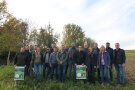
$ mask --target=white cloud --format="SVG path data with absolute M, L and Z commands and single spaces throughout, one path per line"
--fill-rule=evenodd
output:
M 87 36 L 89 36 L 96 40 L 99 44 L 99 45 L 103 44 L 108 41 L 112 43 L 113 47 L 115 42 L 119 42 L 122 43 L 122 48 L 131 49 L 131 48 L 135 49 L 135 30 L 132 30 L 132 32 L 128 32 L 128 30 L 132 28 L 127 26 L 122 26 L 127 24 L 127 21 L 132 22 L 133 21 L 131 17 L 129 17 L 134 11 L 135 13 L 135 1 L 133 0 L 104 0 L 97 2 L 93 3 L 93 5 L 85 7 L 85 4 L 87 0 L 7 0 L 8 4 L 8 7 L 9 11 L 13 13 L 16 17 L 25 19 L 26 18 L 30 19 L 31 20 L 37 24 L 38 26 L 42 26 L 49 23 L 50 22 L 54 28 L 57 32 L 61 33 L 63 29 L 63 26 L 68 23 L 72 23 L 79 24 L 85 31 Z M 127 41 L 134 42 L 130 45 L 126 44 Z

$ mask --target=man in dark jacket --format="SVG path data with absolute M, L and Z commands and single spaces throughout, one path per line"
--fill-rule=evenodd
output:
M 73 71 L 74 75 L 74 79 L 76 79 L 76 75 L 75 71 L 76 73 L 75 66 L 75 61 L 77 61 L 78 54 L 78 50 L 76 48 L 75 42 L 72 42 L 71 44 L 72 46 L 69 51 L 69 78 L 71 78 L 71 75 L 72 67 L 74 67 Z
M 96 43 L 94 43 L 94 47 L 93 50 L 94 48 L 94 53 L 96 56 L 96 63 L 97 63 L 99 58 L 99 54 L 100 50 L 99 51 L 98 44 Z M 99 83 L 101 81 L 100 74 L 100 70 L 101 69 L 97 68 L 98 78 Z M 96 66 L 97 66 L 97 65 L 96 64 Z
M 47 73 L 46 77 L 48 78 L 49 74 L 50 76 L 51 70 L 49 62 L 50 58 L 51 51 L 50 53 L 50 48 L 47 48 L 46 53 L 44 55 L 44 75 L 45 77 L 45 72 L 47 68 Z
M 113 64 L 113 50 L 114 49 L 110 48 L 110 43 L 108 41 L 106 44 L 106 51 L 109 53 L 110 57 L 110 66 L 109 70 L 110 76 L 110 81 L 114 80 L 113 79 L 112 64 Z
M 27 61 L 27 56 L 25 52 L 25 49 L 23 48 L 21 48 L 19 53 L 16 55 L 14 63 L 14 66 L 22 66 L 26 67 Z
M 65 71 L 67 75 L 68 68 L 69 66 L 69 46 L 67 45 L 65 45 L 65 52 L 67 52 L 68 54 L 67 63 L 66 67 L 66 71 Z
M 123 84 L 125 83 L 124 76 L 125 60 L 126 60 L 125 52 L 122 48 L 121 50 L 120 47 L 119 43 L 116 43 L 115 46 L 116 49 L 114 50 L 113 55 L 114 64 L 116 69 L 117 75 L 117 79 L 118 83 Z
M 29 51 L 29 46 L 25 46 L 25 52 L 27 56 L 28 59 L 27 60 L 26 71 L 26 75 L 30 75 L 29 69 L 30 71 L 30 65 L 32 57 L 32 53 L 30 52 Z
M 88 46 L 89 45 L 85 44 L 84 45 L 83 51 L 85 55 L 85 61 L 86 59 L 86 58 L 89 52 Z
M 88 74 L 88 82 L 93 83 L 95 83 L 95 71 L 97 63 L 96 60 L 96 54 L 94 53 L 94 49 L 93 48 L 89 48 L 89 53 L 87 55 L 86 59 L 86 63 Z

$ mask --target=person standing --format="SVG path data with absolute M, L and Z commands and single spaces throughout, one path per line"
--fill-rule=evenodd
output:
M 42 81 L 43 79 L 42 67 L 43 65 L 43 53 L 42 55 L 41 51 L 39 47 L 37 49 L 36 47 L 36 52 L 34 54 L 33 58 L 34 66 L 34 70 L 35 74 L 33 75 L 35 75 L 35 79 L 38 81 Z
M 115 49 L 113 54 L 114 64 L 117 74 L 117 82 L 120 84 L 125 84 L 124 75 L 125 62 L 126 60 L 125 51 L 124 50 L 120 48 L 120 44 L 118 43 L 116 43 L 115 46 L 116 49 Z
M 45 72 L 47 68 L 47 72 L 46 77 L 48 78 L 49 75 L 50 77 L 51 70 L 49 62 L 50 61 L 50 57 L 51 51 L 50 53 L 50 48 L 47 48 L 46 52 L 44 56 L 44 75 L 45 77 Z
M 82 46 L 79 46 L 78 49 L 78 56 L 75 62 L 75 65 L 84 65 L 85 63 L 85 52 L 84 54 Z
M 20 50 L 19 54 L 18 52 L 17 54 L 14 61 L 14 65 L 15 67 L 18 66 L 22 66 L 26 67 L 27 63 L 27 60 L 28 58 L 25 52 L 25 49 L 22 47 Z
M 98 63 L 98 67 L 100 70 L 101 83 L 103 83 L 104 84 L 109 82 L 108 77 L 108 72 L 110 64 L 110 56 L 108 52 L 106 51 L 104 46 L 102 45 L 100 49 L 100 51 Z
M 29 46 L 25 46 L 25 52 L 27 56 L 28 59 L 27 60 L 26 71 L 26 75 L 29 76 L 30 74 L 30 66 L 32 55 L 29 51 Z
M 66 67 L 66 71 L 65 71 L 67 75 L 68 68 L 69 66 L 69 46 L 67 45 L 65 45 L 65 52 L 67 52 L 68 54 L 67 63 Z
M 56 46 L 53 51 L 50 55 L 50 59 L 49 63 L 51 68 L 51 79 L 53 79 L 54 74 L 56 78 L 57 81 L 58 79 L 58 69 L 57 71 L 58 66 L 57 57 L 58 48 Z
M 99 51 L 98 44 L 96 43 L 94 43 L 94 47 L 93 50 L 95 51 L 93 51 L 96 56 L 96 62 L 98 62 L 99 56 L 100 49 Z M 98 67 L 96 71 L 97 71 L 98 79 L 98 81 L 101 82 L 100 73 L 100 69 Z
M 89 52 L 88 46 L 89 45 L 85 44 L 84 45 L 83 51 L 85 55 L 85 61 L 86 59 L 86 58 Z
M 94 53 L 94 49 L 93 48 L 89 48 L 89 52 L 86 58 L 86 63 L 88 74 L 88 81 L 89 83 L 93 83 L 94 85 L 95 81 L 95 72 L 97 64 L 96 59 L 96 54 Z
M 59 51 L 57 55 L 58 67 L 58 74 L 59 80 L 60 82 L 64 82 L 66 77 L 66 75 L 65 75 L 66 73 L 66 69 L 68 56 L 68 52 L 67 52 L 63 49 L 65 49 L 65 47 L 63 44 L 61 47 L 61 51 Z
M 106 44 L 106 51 L 109 53 L 110 57 L 110 68 L 109 69 L 110 81 L 113 81 L 113 70 L 112 72 L 113 65 L 112 67 L 113 63 L 113 50 L 110 46 L 110 43 L 108 41 Z
M 51 53 L 54 52 L 54 47 L 55 49 L 56 45 L 57 44 L 53 43 L 51 45 L 50 51 Z
M 76 72 L 75 65 L 75 61 L 77 61 L 78 55 L 78 49 L 77 51 L 75 42 L 72 42 L 71 44 L 72 46 L 69 51 L 69 77 L 71 80 L 71 76 L 72 68 L 73 66 L 73 70 L 74 80 L 76 79 Z

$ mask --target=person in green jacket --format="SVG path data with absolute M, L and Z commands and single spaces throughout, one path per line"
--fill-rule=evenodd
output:
M 66 68 L 67 64 L 68 54 L 65 50 L 65 46 L 63 45 L 62 44 L 61 49 L 58 53 L 57 55 L 58 67 L 58 79 L 60 82 L 64 82 L 65 80 L 65 78 L 66 74 L 65 76 L 66 72 Z

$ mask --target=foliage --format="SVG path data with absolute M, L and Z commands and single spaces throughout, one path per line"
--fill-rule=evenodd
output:
M 11 17 L 10 18 L 6 20 L 4 24 L 0 27 L 0 47 L 1 51 L 17 51 L 18 49 L 19 48 L 24 45 L 25 45 L 27 38 L 27 29 L 28 25 L 27 23 L 20 20 L 15 19 L 17 18 Z
M 83 45 L 85 36 L 84 32 L 81 27 L 75 24 L 68 24 L 66 25 L 65 25 L 63 33 L 63 39 L 62 43 L 67 44 L 71 44 L 71 42 L 76 42 L 77 47 L 79 45 Z
M 31 32 L 30 36 L 29 41 L 43 48 L 50 47 L 51 47 L 52 42 L 53 43 L 57 43 L 58 41 L 59 35 L 55 33 L 55 35 L 53 31 L 54 31 L 51 25 L 49 24 L 44 28 L 41 27 L 39 30 L 39 33 L 37 29 L 36 31 L 36 29 Z

